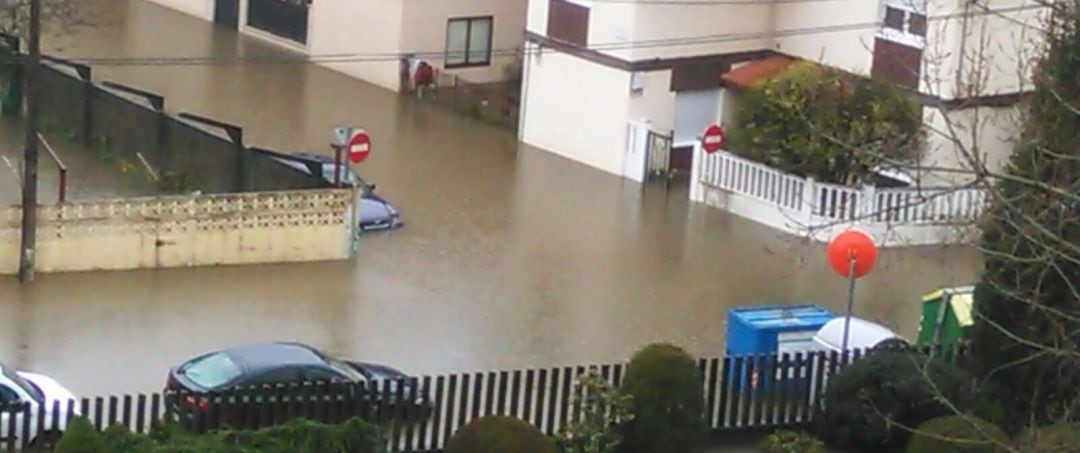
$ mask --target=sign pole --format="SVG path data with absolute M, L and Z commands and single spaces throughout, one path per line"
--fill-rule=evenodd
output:
M 847 354 L 849 339 L 849 334 L 851 318 L 853 310 L 853 304 L 856 276 L 855 271 L 856 261 L 854 253 L 849 253 L 849 280 L 847 304 L 842 345 L 842 351 Z
M 335 188 L 340 187 L 341 185 L 341 180 L 342 150 L 342 146 L 332 146 L 335 152 L 334 165 L 334 176 L 333 181 Z

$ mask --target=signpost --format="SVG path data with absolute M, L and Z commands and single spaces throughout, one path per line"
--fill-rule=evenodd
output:
M 724 132 L 722 126 L 716 124 L 712 124 L 706 128 L 702 137 L 702 147 L 705 152 L 711 154 L 720 150 L 724 145 Z
M 369 134 L 365 131 L 361 129 L 355 129 L 352 133 L 347 145 L 349 160 L 357 165 L 367 159 L 371 151 L 371 139 Z
M 860 231 L 852 229 L 838 234 L 829 244 L 827 250 L 827 256 L 829 264 L 836 273 L 849 279 L 848 297 L 842 344 L 842 352 L 847 353 L 851 317 L 853 308 L 853 302 L 856 279 L 861 277 L 870 272 L 876 262 L 877 250 L 873 240 L 866 234 Z
M 348 158 L 352 163 L 357 164 L 361 163 L 369 157 L 371 152 L 371 137 L 365 130 L 349 126 L 335 126 L 333 129 L 333 135 L 331 146 L 335 150 L 334 171 L 334 175 L 333 182 L 335 186 L 340 186 L 341 180 L 342 153 L 345 152 Z

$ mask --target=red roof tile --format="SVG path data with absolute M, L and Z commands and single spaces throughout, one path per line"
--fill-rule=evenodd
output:
M 737 89 L 748 89 L 755 83 L 760 80 L 766 79 L 782 72 L 788 68 L 795 60 L 790 57 L 779 55 L 775 55 L 762 59 L 752 61 L 736 68 L 722 75 L 721 77 L 727 87 Z

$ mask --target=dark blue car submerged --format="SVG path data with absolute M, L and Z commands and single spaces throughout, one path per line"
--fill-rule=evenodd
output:
M 391 230 L 404 226 L 399 213 L 393 205 L 383 198 L 375 193 L 376 186 L 366 182 L 353 172 L 344 162 L 340 167 L 341 171 L 340 182 L 343 186 L 355 186 L 360 188 L 361 194 L 357 201 L 357 206 L 360 230 L 364 232 Z M 290 156 L 295 158 L 274 157 L 274 159 L 294 169 L 310 174 L 314 171 L 321 171 L 322 178 L 331 186 L 334 182 L 334 160 L 328 156 L 306 153 L 298 153 Z

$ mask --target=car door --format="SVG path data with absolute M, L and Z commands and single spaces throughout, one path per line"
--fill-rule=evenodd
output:
M 294 391 L 288 387 L 302 381 L 301 369 L 295 366 L 287 365 L 265 370 L 238 384 L 239 388 L 258 388 L 257 397 L 251 402 L 256 406 L 251 409 L 261 414 L 266 413 L 281 414 L 290 412 L 287 406 L 291 401 Z M 283 389 L 279 386 L 287 386 Z M 254 413 L 250 411 L 246 413 Z
M 311 366 L 303 368 L 303 382 L 311 384 L 330 386 L 314 393 L 315 404 L 324 405 L 317 413 L 326 414 L 335 414 L 335 419 L 326 418 L 325 422 L 337 422 L 353 414 L 345 414 L 343 408 L 345 402 L 353 397 L 357 387 L 353 385 L 343 386 L 339 385 L 354 383 L 350 378 L 330 368 Z M 336 405 L 333 410 L 329 409 L 331 405 Z

